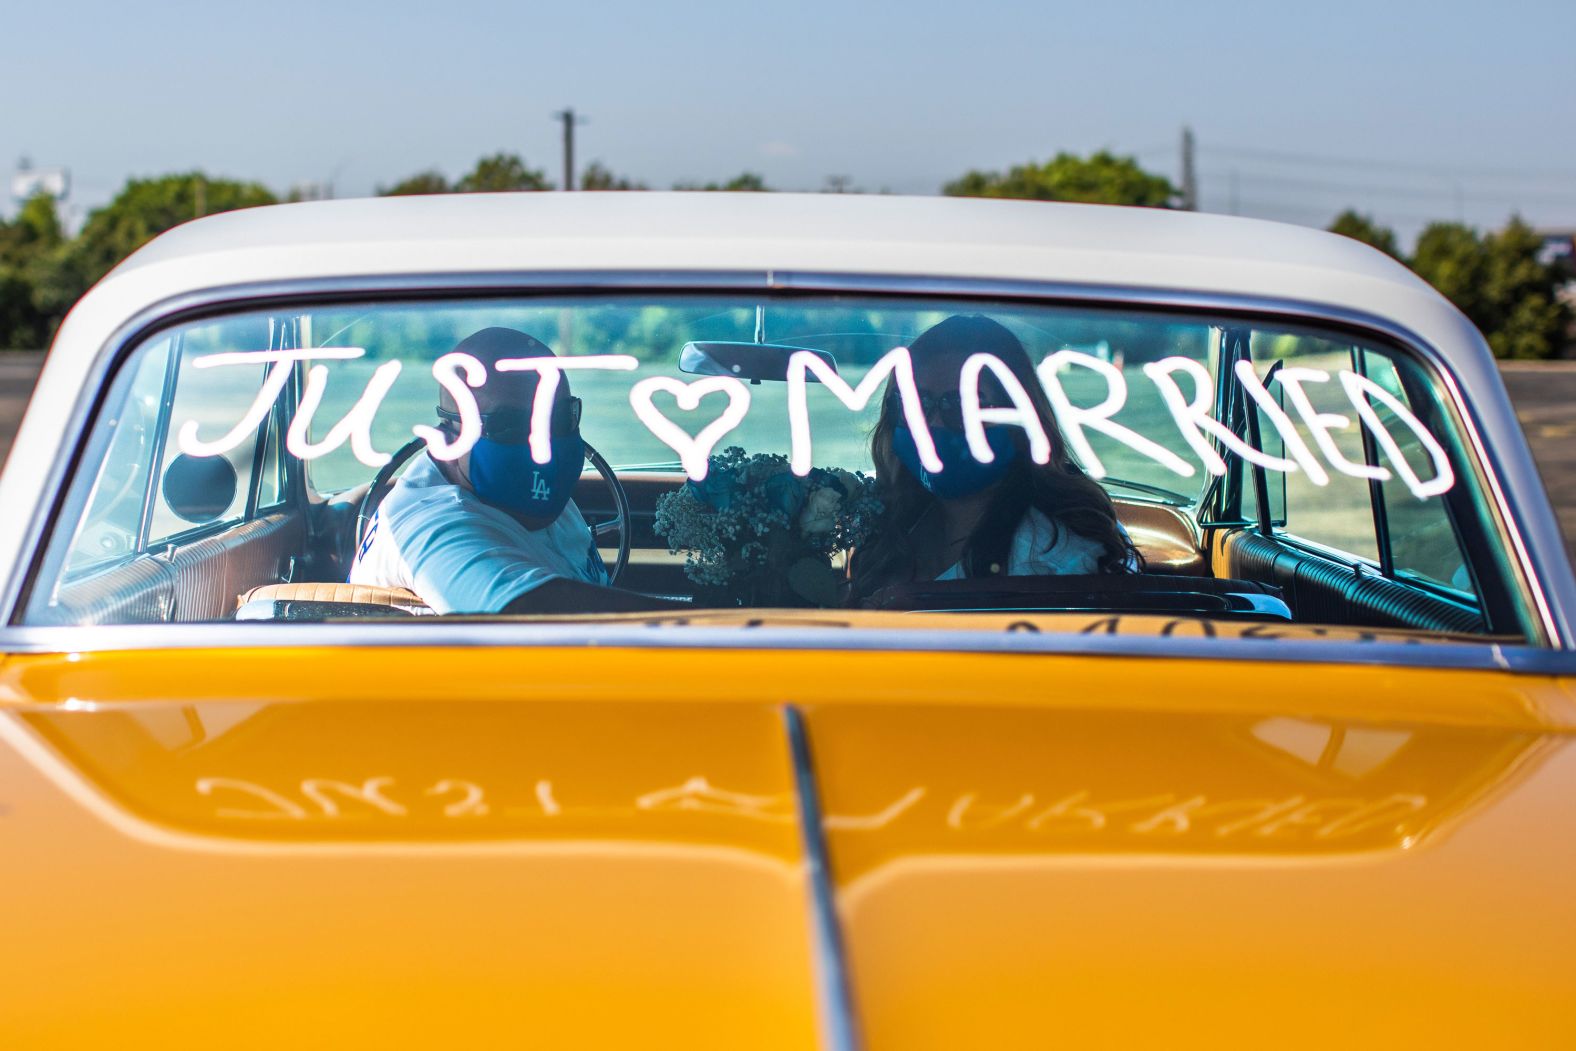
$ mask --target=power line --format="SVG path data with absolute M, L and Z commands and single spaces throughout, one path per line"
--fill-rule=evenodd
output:
M 1520 181 L 1559 181 L 1576 183 L 1576 170 L 1514 168 L 1489 166 L 1457 166 L 1267 149 L 1217 144 L 1210 139 L 1196 147 L 1198 154 L 1260 161 L 1272 164 L 1290 164 L 1328 168 L 1350 168 L 1424 175 L 1445 179 L 1475 178 Z M 1141 159 L 1171 158 L 1176 156 L 1176 144 L 1151 143 L 1136 149 L 1107 148 L 1114 154 Z
M 1294 152 L 1215 144 L 1211 141 L 1203 152 L 1239 158 L 1324 167 L 1339 167 L 1439 175 L 1530 180 L 1568 180 L 1576 183 L 1576 170 L 1531 169 L 1478 166 L 1455 166 Z
M 1211 178 L 1222 179 L 1237 175 L 1245 182 L 1296 189 L 1398 196 L 1450 196 L 1457 199 L 1479 202 L 1565 204 L 1576 205 L 1576 187 L 1566 193 L 1553 193 L 1545 191 L 1522 191 L 1513 189 L 1489 193 L 1466 192 L 1459 185 L 1446 182 L 1430 185 L 1360 182 L 1301 178 L 1233 169 L 1229 172 L 1207 172 Z
M 1251 217 L 1268 218 L 1296 215 L 1317 219 L 1322 226 L 1333 220 L 1342 209 L 1338 208 L 1249 198 L 1236 201 L 1241 214 Z M 1387 221 L 1425 224 L 1441 220 L 1441 216 L 1409 212 L 1401 212 L 1385 209 L 1381 217 Z

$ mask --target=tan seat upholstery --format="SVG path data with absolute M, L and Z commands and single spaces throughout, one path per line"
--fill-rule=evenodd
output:
M 1118 499 L 1113 501 L 1118 518 L 1143 556 L 1147 572 L 1192 576 L 1205 576 L 1209 573 L 1191 519 L 1182 511 L 1166 505 Z
M 292 583 L 270 584 L 255 588 L 239 596 L 238 606 L 251 601 L 302 601 L 363 604 L 387 606 L 413 613 L 431 612 L 429 608 L 418 595 L 406 589 L 342 583 L 323 582 L 319 583 Z

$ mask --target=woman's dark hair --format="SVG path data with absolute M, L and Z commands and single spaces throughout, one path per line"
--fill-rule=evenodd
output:
M 1104 489 L 1088 477 L 1068 458 L 1066 443 L 1023 344 L 1008 328 L 983 315 L 955 315 L 933 326 L 913 341 L 909 349 L 916 362 L 929 355 L 989 353 L 1002 362 L 1025 390 L 1051 444 L 1048 463 L 1036 464 L 1028 453 L 1027 437 L 1020 427 L 1011 429 L 1018 453 L 963 550 L 961 561 L 968 576 L 988 576 L 1006 571 L 1013 534 L 1030 507 L 1041 511 L 1058 530 L 1064 528 L 1099 544 L 1103 551 L 1098 563 L 1100 573 L 1121 573 L 1142 562 L 1131 542 L 1119 528 L 1112 501 Z M 904 422 L 901 406 L 890 381 L 872 437 L 872 454 L 883 512 L 872 539 L 854 553 L 851 565 L 852 598 L 859 601 L 884 585 L 911 581 L 914 574 L 914 556 L 908 534 L 936 499 L 901 462 L 893 448 L 894 429 Z

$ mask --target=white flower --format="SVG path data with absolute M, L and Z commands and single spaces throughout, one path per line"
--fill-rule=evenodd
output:
M 831 468 L 827 471 L 834 477 L 843 490 L 845 496 L 850 497 L 858 496 L 862 487 L 862 480 L 859 475 L 841 468 Z
M 818 488 L 809 494 L 799 517 L 798 525 L 802 534 L 809 535 L 822 534 L 832 531 L 836 525 L 838 512 L 842 502 L 842 495 L 832 488 Z

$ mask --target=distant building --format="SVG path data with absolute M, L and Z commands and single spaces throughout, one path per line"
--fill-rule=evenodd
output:
M 12 199 L 19 204 L 27 201 L 41 192 L 57 201 L 63 201 L 69 193 L 70 177 L 68 169 L 61 167 L 35 168 L 28 159 L 24 158 L 18 162 L 17 169 L 12 178 L 10 189 Z
M 1554 266 L 1563 278 L 1563 283 L 1557 293 L 1558 298 L 1569 308 L 1572 320 L 1567 329 L 1567 338 L 1565 347 L 1558 357 L 1576 357 L 1576 229 L 1544 229 L 1536 231 L 1542 242 L 1537 258 L 1542 264 Z
M 1545 229 L 1536 232 L 1543 242 L 1537 257 L 1541 263 L 1558 267 L 1568 280 L 1576 279 L 1576 229 Z
M 326 200 L 335 198 L 332 183 L 314 181 L 295 184 L 291 187 L 286 199 L 291 202 Z

